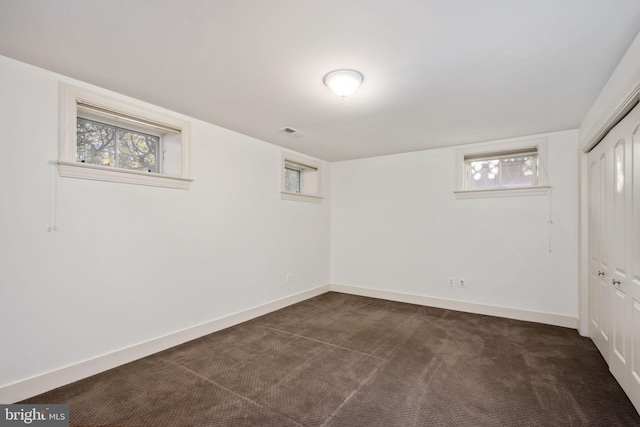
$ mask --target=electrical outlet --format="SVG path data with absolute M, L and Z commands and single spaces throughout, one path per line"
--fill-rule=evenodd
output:
M 292 282 L 292 277 L 291 273 L 287 273 L 286 276 L 286 283 L 289 284 Z
M 460 277 L 459 280 L 459 287 L 463 288 L 466 287 L 466 278 L 462 277 Z
M 453 277 L 448 277 L 448 286 L 452 286 L 451 287 L 455 286 L 455 278 Z

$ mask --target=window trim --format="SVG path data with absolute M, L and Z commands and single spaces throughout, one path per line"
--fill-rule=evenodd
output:
M 67 177 L 179 189 L 189 189 L 193 180 L 190 176 L 190 122 L 126 102 L 112 97 L 87 90 L 61 82 L 59 86 L 59 129 L 58 166 L 60 176 Z M 129 117 L 135 122 L 136 118 L 143 124 L 180 132 L 181 158 L 181 176 L 145 172 L 77 162 L 76 158 L 77 148 L 77 120 L 79 103 L 81 109 L 88 105 L 124 117 Z
M 281 156 L 280 177 L 280 196 L 282 200 L 297 201 L 313 203 L 321 203 L 323 198 L 322 179 L 322 163 L 313 159 L 289 152 L 282 152 Z M 317 174 L 317 194 L 304 193 L 303 190 L 302 174 L 301 172 L 300 193 L 285 191 L 285 168 L 292 168 L 302 171 L 315 171 Z
M 454 194 L 457 199 L 508 197 L 535 196 L 546 195 L 551 187 L 548 181 L 547 172 L 547 138 L 537 138 L 524 140 L 473 146 L 457 149 L 455 156 L 455 169 L 456 173 Z M 513 152 L 521 152 L 525 150 L 537 151 L 538 159 L 538 185 L 528 186 L 507 187 L 484 189 L 467 189 L 465 158 L 473 157 L 496 156 L 506 155 Z

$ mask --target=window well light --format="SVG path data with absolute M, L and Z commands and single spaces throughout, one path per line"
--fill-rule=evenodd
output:
M 323 79 L 324 84 L 331 89 L 333 93 L 343 98 L 352 94 L 357 90 L 359 86 L 363 81 L 363 75 L 358 71 L 347 69 L 341 69 L 339 70 L 335 70 L 325 75 Z

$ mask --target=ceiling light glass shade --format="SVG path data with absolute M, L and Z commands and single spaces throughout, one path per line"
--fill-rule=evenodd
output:
M 362 74 L 354 70 L 343 69 L 333 71 L 324 76 L 323 81 L 327 87 L 328 87 L 337 95 L 343 98 L 354 93 L 363 81 L 363 77 Z

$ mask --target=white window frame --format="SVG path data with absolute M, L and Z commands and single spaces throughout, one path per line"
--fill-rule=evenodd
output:
M 181 189 L 189 189 L 192 181 L 190 174 L 190 123 L 184 120 L 122 101 L 118 99 L 64 83 L 60 83 L 59 90 L 59 137 L 58 166 L 60 176 L 85 179 L 142 185 Z M 93 106 L 120 116 L 125 116 L 144 124 L 150 123 L 159 126 L 173 129 L 180 133 L 181 155 L 180 176 L 168 175 L 160 173 L 151 173 L 127 169 L 77 162 L 77 127 L 78 107 L 79 103 Z
M 282 152 L 280 174 L 280 194 L 282 200 L 299 201 L 313 203 L 321 203 L 323 198 L 322 193 L 322 163 L 316 160 L 296 154 L 288 152 Z M 290 192 L 285 190 L 285 168 L 291 168 L 301 171 L 300 180 L 300 193 Z M 305 177 L 309 181 L 311 177 L 314 185 L 310 187 L 305 185 Z
M 456 179 L 454 193 L 457 199 L 482 198 L 531 196 L 547 195 L 550 188 L 547 172 L 547 138 L 532 139 L 491 144 L 476 145 L 462 148 L 456 150 L 455 161 Z M 538 180 L 537 185 L 512 187 L 503 187 L 483 189 L 470 189 L 468 186 L 465 162 L 465 158 L 493 155 L 499 156 L 524 150 L 537 151 L 538 161 Z

